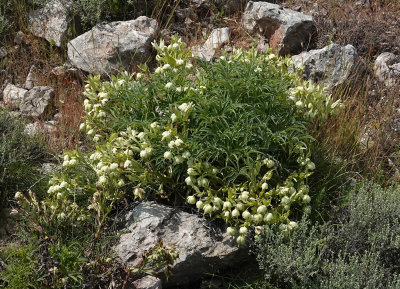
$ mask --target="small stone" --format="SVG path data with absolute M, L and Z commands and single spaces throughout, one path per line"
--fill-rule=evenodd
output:
M 257 44 L 257 50 L 264 52 L 268 50 L 269 46 L 268 41 L 262 36 L 261 36 Z
M 192 48 L 192 51 L 193 55 L 200 57 L 198 58 L 203 58 L 207 61 L 209 61 L 214 57 L 216 52 L 225 44 L 229 42 L 229 28 L 225 27 L 226 28 L 220 28 L 214 29 L 206 41 L 202 46 L 196 46 Z
M 0 58 L 4 58 L 8 55 L 7 51 L 4 47 L 0 47 Z
M 25 127 L 24 132 L 25 134 L 33 136 L 41 132 L 49 134 L 56 132 L 57 128 L 56 130 L 55 122 L 53 121 L 44 122 L 36 121 L 37 122 L 27 124 Z
M 161 280 L 156 277 L 148 275 L 146 276 L 133 282 L 134 288 L 137 289 L 162 289 L 162 284 Z
M 27 77 L 25 83 L 25 89 L 31 89 L 38 84 L 37 74 L 37 70 L 35 66 L 33 64 L 30 69 Z
M 62 114 L 60 113 L 56 113 L 53 118 L 55 121 L 60 121 L 61 120 Z
M 301 6 L 296 6 L 296 8 L 295 6 L 293 10 L 299 12 L 301 12 L 302 8 Z
M 41 166 L 41 171 L 46 174 L 52 174 L 56 169 L 56 165 L 53 163 L 43 163 Z
M 400 83 L 400 56 L 388 52 L 384 52 L 378 56 L 374 64 L 374 73 L 377 79 L 382 82 L 389 87 L 395 85 L 396 83 Z
M 68 64 L 64 64 L 64 65 L 53 68 L 50 73 L 54 76 L 59 79 L 64 79 L 68 77 L 68 78 L 75 79 L 81 82 L 85 79 L 85 77 L 81 70 L 72 66 Z
M 14 39 L 14 43 L 18 45 L 25 44 L 27 44 L 28 40 L 27 41 L 28 37 L 28 36 L 21 31 L 18 31 L 16 34 L 15 38 Z

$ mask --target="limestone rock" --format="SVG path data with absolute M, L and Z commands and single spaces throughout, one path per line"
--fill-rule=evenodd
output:
M 24 99 L 20 105 L 20 110 L 24 115 L 35 118 L 36 117 L 40 117 L 44 115 L 51 102 L 54 95 L 54 89 L 50 87 L 46 86 L 36 86 L 27 92 Z
M 19 87 L 12 84 L 7 84 L 3 91 L 3 100 L 5 104 L 10 106 L 11 109 L 15 109 L 19 107 L 20 104 L 24 99 L 27 90 Z
M 305 67 L 303 75 L 305 79 L 311 79 L 317 82 L 322 81 L 329 87 L 334 87 L 346 81 L 354 70 L 356 66 L 358 55 L 356 50 L 351 44 L 343 47 L 337 44 L 332 44 L 321 49 L 308 51 L 292 57 L 293 60 L 296 66 L 301 66 L 303 63 Z
M 28 35 L 27 35 L 21 31 L 18 31 L 15 36 L 14 41 L 14 43 L 18 45 L 25 44 L 29 44 L 30 42 L 29 37 L 28 39 Z M 17 47 L 16 45 L 15 49 Z
M 38 84 L 37 74 L 37 70 L 35 66 L 33 64 L 30 69 L 27 77 L 25 83 L 25 89 L 31 89 Z
M 133 284 L 135 289 L 162 289 L 162 283 L 160 279 L 153 276 L 149 276 L 149 275 L 133 282 Z
M 86 79 L 85 76 L 81 70 L 72 66 L 67 63 L 63 64 L 65 65 L 54 67 L 51 71 L 51 76 L 55 77 L 55 78 L 60 80 L 71 79 L 78 80 L 81 84 Z
M 36 10 L 32 11 L 29 15 L 29 29 L 33 35 L 43 38 L 50 42 L 54 42 L 55 45 L 59 47 L 63 44 L 66 39 L 69 26 L 72 20 L 71 14 L 72 12 L 72 5 L 70 1 L 64 0 L 54 0 L 47 3 L 43 8 Z
M 7 51 L 4 47 L 0 47 L 0 58 L 3 58 L 7 56 L 8 55 Z
M 48 121 L 43 123 L 38 121 L 35 121 L 37 122 L 27 124 L 24 129 L 24 133 L 32 136 L 38 134 L 39 132 L 43 132 L 49 134 L 55 133 L 57 129 L 56 130 L 55 122 L 53 121 Z
M 379 55 L 376 60 L 374 64 L 374 71 L 375 75 L 379 81 L 384 82 L 384 84 L 388 86 L 392 86 L 397 83 L 400 83 L 400 57 L 392 53 L 386 52 Z
M 218 49 L 219 49 L 225 44 L 230 41 L 229 40 L 229 28 L 225 27 L 226 28 L 218 28 L 213 30 L 208 38 L 205 43 L 201 46 L 196 46 L 192 48 L 192 53 L 200 58 L 204 58 L 205 60 L 210 61 L 214 56 Z
M 148 250 L 161 241 L 166 245 L 174 244 L 174 245 L 180 255 L 172 267 L 173 274 L 168 281 L 167 286 L 186 286 L 195 281 L 200 279 L 202 274 L 206 272 L 212 272 L 224 268 L 241 264 L 249 258 L 246 249 L 238 248 L 235 240 L 224 233 L 215 232 L 211 232 L 206 224 L 205 220 L 197 216 L 175 209 L 151 202 L 143 202 L 133 209 L 126 217 L 127 221 L 126 230 L 121 236 L 120 240 L 115 249 L 117 255 L 121 260 L 125 264 L 136 267 L 141 261 L 142 255 Z
M 129 70 L 132 66 L 146 62 L 151 57 L 151 44 L 157 31 L 157 24 L 156 20 L 143 16 L 134 20 L 113 22 L 108 24 L 101 24 L 97 25 L 91 30 L 79 36 L 68 43 L 68 56 L 71 63 L 78 68 L 90 73 L 110 74 L 115 72 L 120 69 Z
M 281 55 L 294 54 L 298 53 L 307 48 L 312 40 L 316 33 L 316 25 L 313 19 L 313 17 L 299 12 L 284 8 L 279 5 L 266 2 L 256 2 L 250 1 L 247 5 L 243 15 L 242 20 L 245 29 L 251 33 L 259 33 L 269 39 L 269 46 Z

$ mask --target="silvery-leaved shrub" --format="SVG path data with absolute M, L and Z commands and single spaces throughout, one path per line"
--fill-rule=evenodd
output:
M 77 224 L 95 218 L 99 230 L 115 204 L 128 194 L 139 198 L 159 196 L 177 202 L 184 200 L 205 214 L 226 220 L 228 234 L 236 237 L 239 244 L 244 243 L 247 233 L 253 228 L 259 229 L 261 225 L 279 223 L 281 231 L 290 231 L 298 225 L 292 218 L 294 212 L 309 209 L 310 198 L 307 179 L 315 168 L 309 147 L 313 139 L 306 130 L 307 121 L 316 118 L 325 119 L 329 113 L 334 113 L 342 106 L 339 101 L 334 102 L 323 88 L 301 79 L 301 72 L 291 70 L 291 59 L 278 57 L 270 51 L 262 55 L 254 50 L 236 49 L 229 55 L 225 54 L 212 63 L 192 58 L 184 43 L 174 36 L 170 45 L 165 45 L 163 41 L 153 44 L 158 53 L 156 58 L 159 64 L 153 72 L 142 66 L 142 72 L 134 74 L 123 73 L 106 82 L 95 76 L 90 78 L 85 88 L 85 120 L 80 127 L 97 145 L 93 152 L 72 151 L 65 153 L 62 173 L 55 175 L 50 182 L 47 198 L 41 202 L 41 208 L 52 221 Z
M 399 254 L 400 250 L 400 205 L 398 201 L 400 197 L 399 185 L 383 188 L 374 182 L 364 182 L 347 192 L 348 197 L 339 210 L 330 210 L 330 222 L 319 224 L 314 224 L 306 217 L 299 221 L 297 229 L 289 232 L 280 232 L 277 224 L 269 226 L 263 226 L 254 243 L 254 250 L 259 266 L 263 273 L 264 288 L 400 288 Z

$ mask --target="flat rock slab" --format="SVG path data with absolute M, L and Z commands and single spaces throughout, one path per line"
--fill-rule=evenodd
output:
M 20 105 L 20 110 L 23 115 L 28 116 L 34 118 L 43 116 L 47 110 L 55 94 L 53 88 L 46 86 L 37 86 L 26 92 L 26 93 L 24 98 Z
M 343 47 L 337 44 L 332 44 L 321 49 L 308 51 L 292 57 L 293 60 L 296 66 L 304 65 L 304 70 L 303 75 L 305 79 L 310 79 L 318 82 L 322 81 L 329 87 L 333 87 L 343 83 L 348 79 L 355 69 L 358 58 L 357 50 L 351 45 Z
M 72 20 L 72 4 L 70 1 L 62 0 L 54 0 L 49 2 L 41 9 L 35 10 L 29 13 L 29 22 L 28 27 L 32 34 L 39 37 L 44 38 L 48 41 L 53 43 L 60 48 L 66 39 L 69 26 Z
M 116 253 L 122 262 L 130 266 L 135 267 L 139 265 L 145 252 L 161 241 L 166 245 L 174 244 L 174 245 L 180 255 L 172 267 L 173 276 L 168 279 L 165 287 L 174 286 L 185 286 L 200 279 L 203 273 L 210 272 L 214 272 L 219 269 L 225 268 L 241 264 L 249 259 L 247 250 L 243 248 L 238 248 L 235 240 L 224 233 L 216 232 L 212 232 L 204 219 L 192 214 L 151 202 L 143 202 L 133 209 L 127 216 L 126 230 L 121 236 L 119 243 L 115 248 Z
M 374 73 L 377 79 L 383 83 L 388 86 L 392 86 L 396 84 L 396 83 L 400 83 L 400 56 L 394 54 L 392 53 L 386 52 L 379 55 L 376 60 L 374 64 Z
M 120 70 L 129 70 L 134 65 L 142 64 L 150 58 L 152 49 L 151 43 L 154 38 L 158 28 L 156 20 L 143 16 L 134 20 L 113 22 L 106 24 L 101 24 L 97 25 L 91 30 L 79 36 L 68 43 L 68 57 L 72 65 L 89 73 L 112 74 Z
M 288 9 L 283 8 L 279 5 L 266 2 L 256 2 L 250 1 L 247 5 L 242 18 L 242 22 L 245 29 L 251 33 L 259 33 L 264 36 L 269 40 L 269 45 L 273 50 L 281 55 L 296 54 L 308 48 L 313 39 L 316 34 L 316 25 L 312 16 Z

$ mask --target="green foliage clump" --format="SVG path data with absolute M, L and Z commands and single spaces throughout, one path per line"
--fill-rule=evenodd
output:
M 85 30 L 89 29 L 95 25 L 100 23 L 114 21 L 121 21 L 130 20 L 143 15 L 151 16 L 151 17 L 156 18 L 162 22 L 163 14 L 168 14 L 165 12 L 176 5 L 175 3 L 180 1 L 168 1 L 150 0 L 146 1 L 138 0 L 73 0 L 74 10 Z
M 38 169 L 40 163 L 46 156 L 46 146 L 40 138 L 36 136 L 30 136 L 24 133 L 24 124 L 19 120 L 9 115 L 8 111 L 0 111 L 0 204 L 4 205 L 11 196 L 18 190 L 24 191 L 38 181 L 40 173 Z
M 1 11 L 0 9 L 0 35 L 2 35 L 6 32 L 7 32 L 11 25 L 11 24 L 8 18 L 4 17 L 6 16 Z
M 318 276 L 320 271 L 321 255 L 324 245 L 324 240 L 320 236 L 319 231 L 317 227 L 311 227 L 307 217 L 299 222 L 298 227 L 289 234 L 280 232 L 277 226 L 265 227 L 262 232 L 257 238 L 257 258 L 260 268 L 263 272 L 264 279 L 265 283 L 278 288 L 308 288 L 312 288 L 312 285 L 318 282 Z
M 336 250 L 340 248 L 346 247 L 348 252 L 352 254 L 361 254 L 365 251 L 371 248 L 380 253 L 381 261 L 389 268 L 398 270 L 400 264 L 398 258 L 400 255 L 400 192 L 398 188 L 390 187 L 386 189 L 382 189 L 379 185 L 371 183 L 367 183 L 360 188 L 356 193 L 350 195 L 346 210 L 343 213 L 342 219 L 346 220 L 346 226 L 337 227 L 335 235 L 331 237 L 331 242 L 332 246 L 337 246 Z
M 290 217 L 310 202 L 307 179 L 316 166 L 310 160 L 311 152 L 308 145 L 314 140 L 307 132 L 306 119 L 326 118 L 327 114 L 338 110 L 340 102 L 333 102 L 321 87 L 302 81 L 300 71 L 290 72 L 292 64 L 290 58 L 279 58 L 271 52 L 260 56 L 255 50 L 236 50 L 230 55 L 221 56 L 215 63 L 193 62 L 183 42 L 175 36 L 170 46 L 153 44 L 158 52 L 159 67 L 152 73 L 145 67 L 136 76 L 125 73 L 115 77 L 111 81 L 101 82 L 99 77 L 90 77 L 84 93 L 87 97 L 84 104 L 86 113 L 85 120 L 81 127 L 98 144 L 95 151 L 88 154 L 80 151 L 67 152 L 64 156 L 63 171 L 51 179 L 47 197 L 39 206 L 44 213 L 41 217 L 46 225 L 56 223 L 58 227 L 72 224 L 77 228 L 81 222 L 90 222 L 94 216 L 99 232 L 108 215 L 126 193 L 132 193 L 137 198 L 158 196 L 179 202 L 185 199 L 206 214 L 222 218 L 229 225 L 228 233 L 234 237 L 239 229 L 238 243 L 243 243 L 249 228 L 265 224 L 279 223 L 283 231 L 291 230 L 297 225 Z
M 20 245 L 12 244 L 0 251 L 0 262 L 4 259 L 4 263 L 0 263 L 0 285 L 2 287 L 13 289 L 28 288 L 38 288 L 38 280 L 40 280 L 43 272 L 36 270 L 39 263 L 39 258 L 37 253 L 38 249 L 34 244 L 25 245 Z
M 375 184 L 365 183 L 358 189 L 351 193 L 348 202 L 332 222 L 321 225 L 311 225 L 309 220 L 305 218 L 301 221 L 296 229 L 288 233 L 283 233 L 273 226 L 265 227 L 263 231 L 258 237 L 256 243 L 257 258 L 261 269 L 264 273 L 264 286 L 270 288 L 397 288 L 400 283 L 399 242 L 400 233 L 398 229 L 398 224 L 400 213 L 398 201 L 400 197 L 399 189 L 393 188 L 383 189 Z

